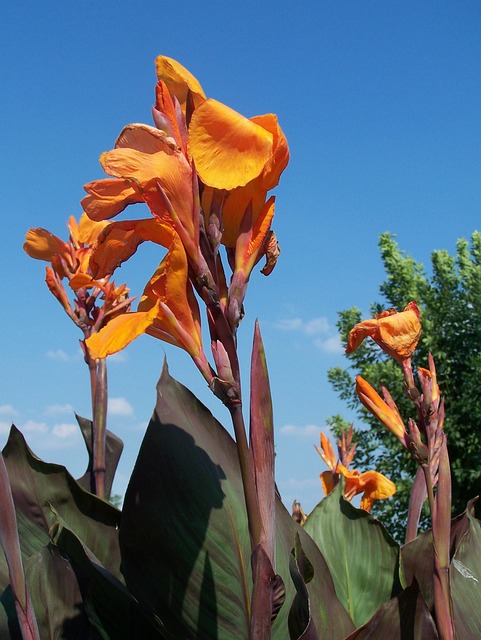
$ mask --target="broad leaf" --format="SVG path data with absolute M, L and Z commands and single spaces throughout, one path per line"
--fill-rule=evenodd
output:
M 450 569 L 450 578 L 454 623 L 457 640 L 467 640 L 481 637 L 481 523 L 473 515 L 474 509 L 467 508 L 466 517 L 469 527 L 460 541 L 452 559 Z
M 106 432 L 106 449 L 105 453 L 106 459 L 105 486 L 105 491 L 106 499 L 110 498 L 113 481 L 120 457 L 124 446 L 122 440 L 112 432 L 108 430 Z M 94 493 L 95 484 L 93 473 L 92 421 L 77 415 L 76 418 L 82 433 L 89 457 L 87 469 L 83 476 L 76 481 L 87 491 Z
M 188 390 L 170 377 L 165 365 L 159 384 L 156 410 L 145 435 L 125 498 L 120 531 L 122 566 L 127 586 L 136 598 L 160 617 L 171 634 L 182 639 L 210 640 L 247 639 L 249 634 L 249 611 L 251 592 L 250 545 L 242 486 L 235 443 L 227 432 Z M 298 528 L 279 500 L 276 506 L 277 536 L 276 571 L 286 584 L 286 600 L 273 624 L 272 635 L 273 640 L 286 640 L 288 615 L 296 590 L 289 576 L 289 560 Z M 336 598 L 329 573 L 320 553 L 308 536 L 302 531 L 302 543 L 317 574 L 308 586 L 316 595 L 321 591 L 325 592 L 324 604 L 326 617 L 332 615 L 332 638 L 342 638 L 353 629 L 348 616 Z M 321 619 L 322 608 L 315 606 L 316 626 L 327 628 Z
M 343 486 L 340 482 L 332 493 L 319 503 L 308 517 L 304 527 L 317 544 L 327 563 L 334 582 L 336 593 L 350 615 L 356 627 L 367 621 L 381 605 L 401 591 L 399 576 L 399 547 L 380 523 L 370 516 L 367 512 L 353 507 L 342 495 Z
M 52 511 L 49 505 L 52 505 L 67 524 L 113 574 L 120 578 L 120 556 L 118 544 L 118 527 L 120 520 L 120 512 L 111 505 L 82 489 L 63 466 L 44 462 L 35 456 L 28 447 L 22 435 L 16 428 L 12 427 L 8 441 L 3 450 L 3 455 L 9 476 L 21 534 L 20 541 L 23 554 L 27 547 L 36 552 L 43 537 L 39 530 L 48 536 L 50 528 L 54 522 Z M 28 536 L 25 541 L 21 538 L 24 535 Z
M 435 640 L 439 637 L 433 620 L 416 583 L 415 583 L 379 608 L 371 619 L 349 636 L 346 640 Z

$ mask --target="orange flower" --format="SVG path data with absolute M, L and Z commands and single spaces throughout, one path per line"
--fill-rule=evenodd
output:
M 343 475 L 345 479 L 345 498 L 350 501 L 354 496 L 363 493 L 360 505 L 360 508 L 370 512 L 374 500 L 384 499 L 392 496 L 396 491 L 396 487 L 394 483 L 381 473 L 374 471 L 368 471 L 361 473 L 355 470 L 351 471 L 345 468 L 342 464 L 337 465 L 337 471 Z
M 223 203 L 222 220 L 223 233 L 221 242 L 234 249 L 246 209 L 250 204 L 252 225 L 258 222 L 255 242 L 261 246 L 266 238 L 274 208 L 266 205 L 267 192 L 276 186 L 289 158 L 287 142 L 273 113 L 248 119 L 218 101 L 206 98 L 198 81 L 179 62 L 160 55 L 156 61 L 158 82 L 154 118 L 158 128 L 135 124 L 126 127 L 116 142 L 114 150 L 102 154 L 100 161 L 106 173 L 114 177 L 89 183 L 84 187 L 88 194 L 81 202 L 85 210 L 93 220 L 104 220 L 115 216 L 131 203 L 146 202 L 155 216 L 172 224 L 181 237 L 190 257 L 195 259 L 194 253 L 186 238 L 198 243 L 197 218 L 197 187 L 193 185 L 197 176 L 203 184 L 202 204 L 207 226 L 214 201 Z M 192 115 L 186 113 L 190 95 Z M 187 129 L 184 115 L 189 115 L 189 125 Z M 183 115 L 176 107 L 177 100 L 183 111 Z M 194 161 L 195 172 L 190 164 Z
M 363 321 L 355 325 L 350 333 L 346 353 L 351 353 L 356 350 L 368 335 L 389 355 L 400 362 L 410 358 L 416 347 L 421 334 L 420 314 L 416 302 L 412 300 L 403 311 L 399 313 L 392 309 L 383 312 L 373 319 Z
M 394 483 L 383 475 L 375 471 L 369 471 L 362 473 L 356 470 L 350 470 L 337 459 L 332 446 L 330 442 L 321 431 L 320 439 L 321 441 L 321 447 L 316 447 L 316 449 L 330 470 L 321 473 L 320 478 L 325 495 L 330 494 L 339 481 L 341 474 L 345 480 L 344 496 L 347 500 L 351 501 L 354 496 L 363 493 L 360 507 L 366 511 L 370 511 L 374 500 L 383 499 L 392 496 L 396 490 Z M 342 445 L 342 440 L 337 443 Z M 349 434 L 352 435 L 352 429 Z M 343 453 L 350 453 L 346 451 Z
M 364 380 L 361 376 L 356 376 L 356 391 L 362 404 L 391 431 L 406 447 L 408 443 L 406 430 L 402 418 L 389 395 L 390 404 L 383 400 L 368 382 Z
M 61 278 L 68 278 L 70 287 L 75 291 L 85 286 L 102 286 L 94 282 L 89 270 L 89 262 L 92 251 L 92 247 L 107 223 L 101 223 L 93 222 L 87 215 L 83 214 L 78 224 L 74 218 L 70 216 L 68 226 L 70 234 L 69 242 L 64 242 L 56 236 L 43 228 L 29 229 L 26 235 L 26 240 L 23 246 L 26 253 L 31 257 L 51 263 L 53 271 Z
M 273 113 L 251 118 L 250 122 L 257 127 L 254 130 L 263 141 L 264 146 L 258 145 L 256 156 L 251 162 L 251 173 L 245 172 L 244 182 L 237 185 L 218 186 L 210 176 L 206 176 L 208 186 L 204 189 L 202 197 L 202 204 L 205 215 L 208 219 L 212 201 L 216 198 L 216 190 L 223 188 L 229 191 L 225 196 L 222 215 L 223 225 L 222 243 L 227 247 L 234 248 L 236 243 L 244 214 L 248 206 L 252 206 L 252 220 L 254 225 L 264 208 L 268 192 L 278 184 L 280 176 L 287 165 L 289 160 L 289 151 L 286 138 L 278 124 L 277 118 Z M 198 126 L 202 132 L 202 121 L 195 121 L 194 117 L 190 128 Z M 207 110 L 207 106 L 202 105 L 203 110 Z

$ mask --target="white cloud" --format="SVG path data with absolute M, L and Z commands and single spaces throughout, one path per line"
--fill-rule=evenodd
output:
M 0 422 L 0 434 L 7 434 L 10 432 L 11 424 L 11 423 L 4 422 Z
M 43 414 L 47 415 L 70 414 L 74 411 L 70 404 L 66 404 L 62 405 L 58 404 L 54 404 L 47 407 Z
M 325 339 L 317 338 L 314 342 L 315 346 L 321 350 L 327 353 L 340 354 L 344 353 L 344 348 L 341 342 L 339 334 L 335 335 Z
M 274 325 L 281 330 L 296 331 L 309 335 L 326 334 L 329 330 L 329 321 L 323 316 L 315 318 L 305 321 L 298 317 L 290 319 L 281 319 Z
M 14 406 L 7 404 L 3 405 L 0 405 L 0 415 L 8 415 L 10 416 L 19 415 L 19 412 L 12 407 Z
M 133 407 L 126 399 L 122 397 L 116 398 L 109 398 L 108 403 L 108 411 L 111 415 L 124 416 L 129 416 L 133 415 Z
M 124 350 L 116 353 L 109 356 L 108 358 L 108 362 L 111 363 L 122 363 L 127 361 L 128 359 L 127 355 Z
M 52 434 L 60 438 L 64 439 L 80 433 L 77 425 L 70 423 L 60 423 L 55 425 L 52 429 Z
M 24 433 L 46 433 L 48 430 L 47 424 L 43 422 L 38 422 L 30 420 L 24 423 L 20 429 Z
M 316 442 L 319 438 L 319 434 L 322 429 L 319 425 L 311 424 L 306 425 L 302 426 L 297 426 L 288 424 L 283 426 L 279 429 L 279 433 L 286 436 L 293 437 L 300 439 L 310 439 L 315 438 Z
M 51 350 L 47 352 L 47 356 L 49 359 L 62 361 L 67 363 L 70 359 L 70 358 L 66 352 L 62 350 L 59 350 L 61 349 L 53 351 Z

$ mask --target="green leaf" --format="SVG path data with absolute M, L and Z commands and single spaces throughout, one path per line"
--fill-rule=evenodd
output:
M 481 637 L 481 612 L 480 608 L 481 596 L 481 523 L 474 517 L 472 510 L 468 508 L 465 515 L 470 526 L 460 541 L 452 559 L 450 569 L 450 578 L 454 623 L 457 640 L 461 640 Z
M 318 504 L 308 517 L 304 527 L 317 544 L 327 563 L 334 582 L 336 593 L 350 615 L 356 627 L 367 621 L 381 605 L 401 591 L 399 576 L 399 547 L 380 523 L 371 517 L 367 512 L 353 507 L 342 495 L 343 483 L 339 483 L 332 493 Z
M 244 498 L 235 443 L 227 432 L 189 391 L 171 378 L 165 365 L 159 383 L 156 410 L 146 432 L 125 497 L 120 534 L 122 565 L 127 587 L 139 601 L 160 618 L 173 636 L 187 640 L 237 640 L 249 638 L 249 619 L 252 582 L 250 563 L 251 553 Z M 272 640 L 286 640 L 288 615 L 296 590 L 289 576 L 289 561 L 297 530 L 301 532 L 302 544 L 316 574 L 307 587 L 314 596 L 325 594 L 322 604 L 312 606 L 317 630 L 333 628 L 330 638 L 344 638 L 354 627 L 336 597 L 326 564 L 313 542 L 296 524 L 278 499 L 276 506 L 277 537 L 276 572 L 284 579 L 287 598 L 272 627 Z
M 360 627 L 345 640 L 435 640 L 439 637 L 433 620 L 416 583 L 415 583 L 380 607 L 369 621 Z
M 150 640 L 170 638 L 164 631 L 161 621 L 153 615 L 148 613 L 133 597 L 119 580 L 111 575 L 79 538 L 59 520 L 59 525 L 56 540 L 59 549 L 68 560 L 73 570 L 81 582 L 84 595 L 85 612 L 91 625 L 100 633 L 100 637 L 115 640 L 132 640 L 132 638 L 149 638 Z
M 118 528 L 120 520 L 120 512 L 111 505 L 82 489 L 63 466 L 44 462 L 34 455 L 28 447 L 22 435 L 16 428 L 12 427 L 8 441 L 3 450 L 3 455 L 9 476 L 20 529 L 20 541 L 23 554 L 28 547 L 36 552 L 43 537 L 39 530 L 48 536 L 54 521 L 50 504 L 54 507 L 67 524 L 92 551 L 108 569 L 111 573 L 121 579 L 120 566 L 120 555 L 118 543 Z

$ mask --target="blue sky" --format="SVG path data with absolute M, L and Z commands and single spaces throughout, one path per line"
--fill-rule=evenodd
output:
M 35 452 L 45 460 L 65 463 L 75 476 L 82 474 L 86 460 L 72 411 L 90 417 L 88 375 L 78 345 L 79 333 L 44 286 L 44 265 L 27 257 L 21 249 L 27 228 L 41 226 L 65 238 L 67 216 L 79 216 L 84 183 L 104 176 L 97 160 L 101 152 L 110 149 L 124 124 L 151 121 L 156 55 L 175 57 L 199 79 L 206 93 L 247 116 L 275 112 L 289 140 L 291 160 L 278 188 L 274 227 L 282 248 L 281 260 L 269 279 L 257 274 L 252 278 L 239 342 L 246 376 L 254 319 L 259 318 L 266 348 L 275 405 L 277 482 L 287 505 L 297 497 L 309 511 L 323 495 L 318 476 L 325 467 L 313 448 L 329 414 L 346 412 L 326 381 L 327 368 L 345 363 L 336 335 L 336 312 L 354 305 L 366 311 L 384 277 L 377 247 L 380 232 L 396 232 L 400 246 L 425 263 L 434 249 L 454 251 L 456 240 L 481 228 L 481 3 L 473 1 L 456 2 L 308 1 L 295 5 L 285 2 L 128 2 L 106 0 L 101 3 L 19 2 L 4 9 L 2 20 L 2 101 L 1 138 L 4 151 L 0 183 L 2 191 L 3 240 L 0 261 L 3 275 L 3 308 L 0 341 L 0 438 L 3 442 L 12 421 L 23 431 Z M 110 402 L 109 427 L 125 440 L 125 449 L 115 489 L 122 494 L 155 401 L 155 386 L 165 353 L 172 374 L 195 392 L 225 424 L 228 418 L 184 353 L 144 336 L 109 364 Z M 159 259 L 154 247 L 142 247 L 132 262 L 116 273 L 116 282 L 126 281 L 134 294 L 139 294 Z

